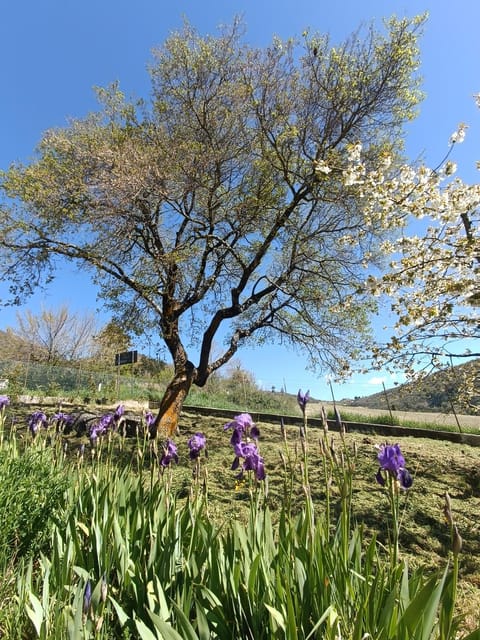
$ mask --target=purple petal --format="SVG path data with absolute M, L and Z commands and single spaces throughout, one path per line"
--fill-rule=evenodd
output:
M 413 479 L 411 475 L 408 470 L 404 468 L 404 469 L 400 470 L 399 474 L 398 479 L 402 488 L 406 489 L 410 488 L 413 484 Z

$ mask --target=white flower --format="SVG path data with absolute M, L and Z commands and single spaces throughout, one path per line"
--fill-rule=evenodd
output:
M 359 172 L 356 167 L 351 167 L 343 171 L 344 185 L 347 186 L 352 186 L 358 184 L 362 184 L 363 181 Z
M 347 145 L 347 151 L 348 157 L 351 162 L 359 162 L 361 158 L 362 146 L 363 145 L 359 142 L 356 143 Z
M 426 185 L 429 181 L 432 175 L 431 170 L 427 167 L 421 166 L 418 171 L 418 180 L 420 185 Z M 407 182 L 414 179 L 414 173 L 405 173 Z
M 475 102 L 477 107 L 480 108 L 480 93 L 474 95 Z
M 401 168 L 399 178 L 401 183 L 404 184 L 408 184 L 412 183 L 415 178 L 415 172 L 413 168 L 408 166 L 409 165 L 405 165 Z
M 444 171 L 446 176 L 449 176 L 453 174 L 457 171 L 457 165 L 455 162 L 449 161 L 445 164 Z
M 460 123 L 456 131 L 451 135 L 450 140 L 450 144 L 461 143 L 464 141 L 467 127 L 467 125 L 463 123 Z
M 333 170 L 328 166 L 326 162 L 322 160 L 318 161 L 314 161 L 314 169 L 316 173 L 321 173 L 327 175 Z

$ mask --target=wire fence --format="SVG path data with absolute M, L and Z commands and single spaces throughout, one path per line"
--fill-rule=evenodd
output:
M 7 393 L 13 395 L 56 396 L 60 395 L 82 400 L 123 399 L 127 397 L 131 398 L 146 399 L 157 397 L 165 386 L 155 381 L 136 376 L 125 374 L 120 366 L 107 370 L 92 370 L 81 366 L 73 367 L 66 367 L 54 365 L 10 360 L 11 361 L 0 361 L 0 393 Z

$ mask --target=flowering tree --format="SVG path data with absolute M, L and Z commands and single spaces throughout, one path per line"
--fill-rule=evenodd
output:
M 379 243 L 397 225 L 395 208 L 367 207 L 363 176 L 389 174 L 399 163 L 404 123 L 412 118 L 419 98 L 417 37 L 423 18 L 389 21 L 384 33 L 357 34 L 338 46 L 332 46 L 327 36 L 304 34 L 303 43 L 274 41 L 266 50 L 245 46 L 238 22 L 224 29 L 218 37 L 202 37 L 188 25 L 167 39 L 150 68 L 152 87 L 151 103 L 125 101 L 117 85 L 99 91 L 102 110 L 61 130 L 47 131 L 39 145 L 37 158 L 28 166 L 14 165 L 3 176 L 4 205 L 1 209 L 2 277 L 10 279 L 15 302 L 31 291 L 44 277 L 50 277 L 58 255 L 77 262 L 81 268 L 90 269 L 105 301 L 130 331 L 156 330 L 165 343 L 174 364 L 174 376 L 161 403 L 156 426 L 172 434 L 184 399 L 192 384 L 202 386 L 213 372 L 230 360 L 244 342 L 273 340 L 298 346 L 308 355 L 311 365 L 341 370 L 366 346 L 369 314 L 374 306 L 371 292 L 364 288 L 365 269 L 381 257 Z M 221 353 L 212 355 L 213 340 L 224 339 Z M 194 346 L 195 358 L 187 351 Z
M 391 309 L 395 318 L 395 331 L 386 344 L 378 345 L 373 351 L 379 366 L 387 364 L 403 368 L 412 378 L 449 365 L 456 359 L 480 358 L 480 350 L 470 347 L 479 336 L 480 318 L 478 311 L 480 300 L 479 276 L 480 272 L 480 184 L 467 184 L 456 176 L 456 165 L 449 157 L 455 146 L 464 140 L 467 125 L 461 124 L 451 137 L 449 154 L 438 168 L 432 170 L 424 166 L 402 168 L 397 176 L 380 184 L 376 184 L 370 195 L 368 207 L 379 205 L 397 211 L 399 221 L 424 220 L 426 230 L 418 235 L 401 233 L 396 240 L 384 242 L 384 249 L 392 255 L 391 267 L 378 277 L 371 276 L 368 281 L 369 290 L 376 295 L 385 294 L 391 302 Z M 462 377 L 461 392 L 464 403 L 474 408 L 479 396 L 479 363 L 475 361 L 458 372 Z M 480 97 L 476 96 L 476 103 L 480 108 Z

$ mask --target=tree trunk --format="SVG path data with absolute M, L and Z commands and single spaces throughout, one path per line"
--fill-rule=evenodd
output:
M 165 438 L 173 436 L 178 431 L 178 424 L 180 415 L 184 401 L 187 396 L 192 385 L 195 373 L 195 369 L 191 362 L 187 362 L 186 368 L 180 372 L 176 372 L 173 379 L 168 385 L 160 404 L 159 412 L 156 418 L 153 428 L 153 434 L 158 438 Z

